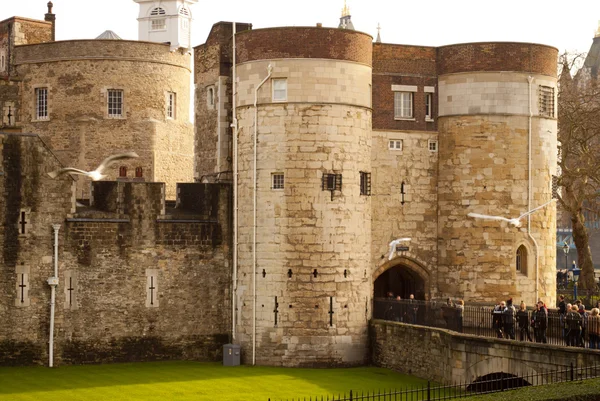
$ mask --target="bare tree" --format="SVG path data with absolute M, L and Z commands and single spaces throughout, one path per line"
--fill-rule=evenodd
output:
M 581 270 L 580 284 L 582 288 L 590 289 L 595 288 L 594 270 L 589 242 L 589 233 L 586 224 L 586 216 L 597 219 L 600 200 L 599 196 L 600 184 L 600 82 L 587 74 L 584 67 L 578 68 L 575 78 L 571 78 L 570 72 L 574 65 L 581 63 L 582 57 L 565 55 L 562 58 L 562 69 L 559 80 L 558 101 L 558 123 L 559 157 L 559 173 L 557 184 L 561 189 L 558 194 L 558 200 L 564 211 L 570 215 L 572 226 L 572 233 L 578 256 L 578 265 Z

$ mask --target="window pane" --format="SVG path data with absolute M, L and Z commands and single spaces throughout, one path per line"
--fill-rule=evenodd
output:
M 287 80 L 285 79 L 275 79 L 272 81 L 273 85 L 273 100 L 276 101 L 283 101 L 287 100 Z
M 38 88 L 34 91 L 36 91 L 36 119 L 48 119 L 48 110 L 47 97 L 48 93 L 47 88 Z
M 122 106 L 123 92 L 120 90 L 108 90 L 108 116 L 122 116 Z

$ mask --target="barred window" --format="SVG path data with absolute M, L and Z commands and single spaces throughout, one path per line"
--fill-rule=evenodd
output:
M 151 30 L 153 31 L 162 30 L 166 30 L 166 19 L 162 18 L 160 19 L 153 19 L 151 22 Z
M 282 173 L 273 173 L 272 176 L 272 189 L 284 189 L 284 174 Z
M 108 92 L 108 117 L 123 117 L 123 91 L 121 90 L 110 89 Z
M 169 92 L 167 98 L 167 116 L 168 118 L 175 119 L 176 101 L 176 94 L 172 92 Z
M 322 181 L 322 190 L 335 191 L 341 191 L 342 185 L 342 175 L 340 174 L 329 174 L 325 173 L 327 174 L 323 174 Z
M 554 111 L 555 107 L 555 96 L 553 87 L 545 86 L 539 86 L 539 115 L 553 118 L 555 115 Z
M 48 119 L 48 88 L 36 88 L 35 91 L 36 105 L 35 111 L 36 119 L 40 120 L 44 120 Z
M 394 118 L 413 118 L 413 92 L 394 92 Z
M 364 195 L 369 196 L 371 195 L 371 173 L 364 172 L 360 172 L 360 195 Z

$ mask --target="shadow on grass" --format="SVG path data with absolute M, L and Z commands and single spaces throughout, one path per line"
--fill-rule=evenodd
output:
M 404 387 L 408 385 L 417 386 L 426 385 L 426 381 L 380 368 L 364 367 L 332 369 L 313 369 L 239 366 L 226 368 L 219 363 L 206 363 L 183 361 L 176 362 L 159 362 L 72 366 L 63 366 L 51 369 L 44 367 L 22 367 L 0 368 L 0 395 L 22 393 L 73 390 L 90 388 L 141 385 L 159 385 L 165 383 L 178 383 L 189 382 L 199 382 L 198 386 L 210 391 L 214 389 L 217 393 L 232 389 L 243 392 L 258 389 L 269 392 L 275 395 L 283 391 L 296 397 L 310 394 L 297 394 L 308 384 L 311 391 L 319 391 L 319 396 L 347 392 L 351 389 L 368 391 Z

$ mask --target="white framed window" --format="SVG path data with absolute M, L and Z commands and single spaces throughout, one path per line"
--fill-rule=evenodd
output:
M 46 120 L 49 118 L 48 107 L 48 88 L 45 87 L 35 88 L 35 119 L 40 120 Z
M 107 103 L 108 111 L 108 117 L 123 117 L 123 91 L 116 89 L 109 89 L 107 92 L 108 99 Z
M 436 140 L 429 140 L 428 143 L 428 148 L 430 152 L 437 152 L 438 150 L 438 141 Z
M 394 117 L 402 119 L 413 119 L 413 92 L 394 92 Z
M 166 10 L 161 7 L 157 7 L 153 9 L 152 10 L 150 14 L 151 16 L 155 16 L 166 15 Z
M 425 93 L 425 109 L 426 111 L 425 116 L 425 120 L 428 121 L 433 121 L 433 113 L 432 109 L 433 101 L 433 94 L 431 93 Z
M 164 18 L 161 18 L 157 19 L 152 19 L 151 22 L 151 30 L 153 31 L 166 30 L 166 19 Z
M 388 141 L 388 146 L 390 150 L 400 150 L 400 152 L 403 148 L 403 140 L 399 139 L 393 139 Z
M 275 102 L 283 102 L 287 101 L 287 79 L 283 78 L 284 79 L 272 79 L 272 89 L 273 87 L 272 100 Z
M 175 119 L 176 115 L 176 94 L 173 92 L 168 92 L 167 95 L 167 118 L 174 119 Z
M 539 115 L 552 118 L 555 116 L 554 110 L 555 108 L 555 95 L 553 87 L 545 86 L 539 86 Z
M 284 174 L 282 173 L 272 173 L 272 189 L 277 190 L 285 189 L 284 188 Z

